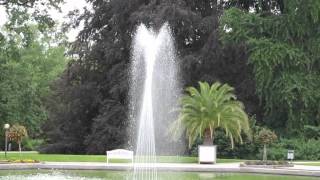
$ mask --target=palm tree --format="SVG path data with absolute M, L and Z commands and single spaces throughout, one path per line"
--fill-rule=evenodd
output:
M 181 102 L 182 108 L 181 108 L 179 117 L 174 123 L 171 130 L 176 136 L 185 131 L 189 141 L 189 147 L 191 147 L 195 140 L 199 137 L 204 139 L 204 145 L 213 145 L 214 133 L 217 128 L 221 128 L 225 130 L 226 136 L 230 138 L 232 149 L 234 146 L 234 142 L 238 141 L 242 142 L 241 132 L 244 132 L 249 138 L 250 136 L 248 117 L 244 110 L 244 106 L 241 102 L 236 100 L 233 88 L 227 84 L 222 84 L 218 82 L 215 83 L 210 86 L 207 82 L 199 82 L 200 89 L 199 91 L 193 87 L 186 88 L 188 94 L 181 98 Z

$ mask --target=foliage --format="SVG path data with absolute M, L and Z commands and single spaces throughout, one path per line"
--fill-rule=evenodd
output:
M 23 138 L 29 137 L 28 136 L 28 135 L 27 131 L 25 127 L 21 125 L 16 124 L 11 127 L 10 128 L 7 134 L 9 140 L 12 141 L 16 142 L 17 143 L 19 147 L 20 155 L 21 157 L 21 145 Z
M 8 20 L 0 30 L 0 117 L 1 115 L 0 124 L 8 123 L 11 124 L 24 124 L 29 131 L 29 135 L 32 137 L 40 136 L 41 133 L 40 126 L 47 118 L 47 112 L 45 108 L 45 100 L 51 92 L 49 88 L 52 81 L 56 79 L 58 75 L 64 71 L 67 60 L 65 56 L 66 48 L 66 38 L 63 32 L 58 31 L 55 26 L 51 28 L 47 27 L 45 33 L 41 26 L 37 21 L 31 22 L 30 18 L 35 16 L 26 12 L 21 15 L 17 12 L 12 10 L 15 6 L 11 4 L 14 1 L 5 1 L 9 3 L 5 5 L 7 13 L 9 13 Z M 3 136 L 3 129 L 0 129 L 0 136 Z M 19 7 L 20 10 L 25 9 L 30 7 Z
M 54 27 L 55 23 L 48 13 L 48 9 L 53 8 L 59 10 L 59 5 L 65 0 L 0 0 L 0 7 L 4 7 L 7 14 L 10 20 L 6 25 L 12 32 L 16 30 L 21 32 L 22 29 L 24 31 L 29 28 L 28 23 L 33 22 L 39 25 L 39 30 L 44 33 L 48 29 Z
M 261 129 L 261 127 L 257 126 L 255 118 L 255 116 L 251 116 L 249 119 L 251 135 L 251 137 L 248 137 L 244 134 L 242 134 L 244 138 L 242 143 L 235 143 L 233 150 L 230 146 L 228 142 L 228 139 L 225 134 L 221 129 L 218 129 L 215 134 L 215 138 L 214 143 L 217 145 L 218 149 L 217 153 L 218 157 L 225 158 L 229 158 L 250 159 L 256 159 L 260 148 L 260 144 L 258 143 L 257 136 L 259 132 Z
M 267 145 L 271 144 L 277 140 L 277 138 L 276 134 L 272 131 L 268 129 L 264 128 L 259 132 L 259 133 L 257 138 L 260 143 L 264 145 Z
M 21 143 L 23 138 L 28 137 L 28 135 L 27 131 L 25 127 L 21 125 L 16 124 L 11 127 L 10 128 L 8 132 L 8 137 L 10 141 L 14 141 L 18 143 Z
M 313 139 L 320 140 L 320 126 L 313 126 L 308 125 L 304 126 L 304 137 L 307 139 Z
M 221 35 L 221 39 L 225 44 L 234 43 L 245 43 L 249 52 L 249 65 L 253 65 L 253 71 L 256 84 L 256 93 L 260 98 L 260 102 L 264 107 L 265 116 L 263 121 L 283 134 L 301 134 L 302 127 L 307 124 L 316 125 L 320 123 L 319 114 L 319 107 L 320 93 L 319 89 L 320 67 L 319 59 L 320 55 L 319 47 L 320 34 L 318 30 L 319 26 L 320 2 L 315 0 L 306 1 L 300 0 L 293 0 L 291 1 L 282 1 L 282 11 L 273 10 L 268 13 L 262 12 L 255 12 L 251 13 L 235 8 L 228 9 L 221 18 L 219 31 Z
M 42 139 L 38 139 L 24 138 L 22 142 L 22 146 L 24 147 L 24 150 L 29 151 L 37 151 L 42 144 L 43 146 L 44 140 Z
M 263 145 L 263 160 L 266 164 L 267 160 L 267 145 L 269 145 L 273 143 L 273 142 L 277 140 L 277 138 L 276 134 L 272 131 L 268 129 L 264 128 L 259 132 L 257 139 L 259 143 Z
M 51 39 L 56 37 L 53 28 L 51 33 L 49 30 L 46 34 L 40 33 L 35 25 L 30 25 L 32 28 L 32 32 L 28 41 L 24 40 L 24 37 L 23 33 L 19 34 L 6 30 L 2 31 L 8 34 L 0 41 L 2 45 L 0 48 L 0 68 L 1 72 L 0 79 L 0 106 L 1 122 L 13 124 L 16 123 L 24 124 L 30 131 L 30 136 L 35 136 L 40 134 L 40 124 L 47 119 L 47 114 L 45 108 L 44 100 L 50 93 L 49 87 L 51 82 L 63 71 L 67 61 L 66 57 L 64 55 L 66 49 L 64 45 L 54 46 Z
M 246 65 L 247 54 L 243 45 L 222 47 L 218 39 L 217 28 L 219 17 L 224 8 L 232 7 L 222 0 L 220 4 L 214 0 L 203 1 L 196 3 L 190 0 L 179 0 L 175 1 L 167 0 L 156 1 L 142 0 L 116 0 L 106 1 L 90 0 L 94 10 L 93 12 L 85 11 L 74 24 L 84 23 L 84 28 L 79 35 L 77 40 L 73 45 L 73 51 L 75 60 L 71 62 L 66 73 L 53 85 L 54 94 L 49 103 L 49 120 L 43 128 L 46 134 L 48 144 L 42 151 L 60 153 L 64 152 L 75 153 L 105 153 L 105 149 L 112 149 L 122 147 L 127 147 L 133 149 L 132 142 L 128 142 L 128 136 L 132 136 L 132 130 L 129 130 L 128 98 L 129 80 L 128 76 L 130 60 L 131 39 L 136 26 L 141 23 L 145 23 L 149 27 L 153 27 L 156 31 L 164 22 L 168 22 L 172 31 L 179 57 L 179 69 L 182 85 L 184 87 L 197 85 L 197 81 L 205 81 L 211 83 L 217 81 L 229 84 L 235 88 L 237 97 L 245 104 L 248 113 L 261 117 L 261 110 L 258 104 L 258 97 L 254 94 L 255 86 L 251 73 L 251 67 Z
M 223 129 L 230 140 L 232 148 L 234 147 L 234 141 L 242 142 L 241 132 L 243 132 L 249 136 L 250 136 L 249 124 L 247 115 L 244 110 L 244 106 L 241 102 L 236 100 L 236 97 L 233 92 L 235 90 L 227 84 L 222 84 L 218 82 L 211 85 L 205 82 L 199 82 L 199 90 L 193 87 L 187 88 L 188 95 L 182 96 L 181 103 L 182 107 L 180 113 L 179 118 L 173 123 L 173 132 L 185 131 L 180 127 L 184 127 L 189 141 L 189 146 L 190 148 L 198 137 L 210 138 L 207 140 L 212 144 L 214 134 L 216 129 L 219 128 Z
M 288 150 L 294 150 L 294 156 L 295 160 L 320 160 L 319 149 L 320 141 L 315 139 L 302 137 L 300 138 L 294 138 L 288 139 L 284 138 L 280 138 L 276 141 L 268 146 L 268 159 L 277 161 L 282 160 L 287 160 L 287 154 Z M 253 141 L 247 141 L 245 138 L 243 144 L 236 143 L 234 149 L 231 149 L 227 142 L 228 140 L 224 133 L 220 130 L 216 131 L 216 137 L 214 143 L 217 145 L 218 149 L 217 153 L 218 157 L 223 158 L 249 159 L 254 160 L 261 158 L 263 155 L 263 150 L 260 143 L 257 138 L 259 133 L 262 128 L 253 124 L 251 126 L 253 133 Z M 197 155 L 195 150 L 196 153 L 192 155 Z
M 320 142 L 319 140 L 311 139 L 306 140 L 302 138 L 298 138 L 300 139 L 280 139 L 280 141 L 271 145 L 269 149 L 268 154 L 269 159 L 276 160 L 286 160 L 287 158 L 287 152 L 290 148 L 290 150 L 294 150 L 294 156 L 295 160 L 320 160 L 320 149 L 319 151 Z

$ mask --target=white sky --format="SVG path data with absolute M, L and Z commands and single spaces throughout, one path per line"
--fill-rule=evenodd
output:
M 62 12 L 60 13 L 59 11 L 51 9 L 50 8 L 49 13 L 54 20 L 59 22 L 60 23 L 67 21 L 66 14 L 67 16 L 68 12 L 79 8 L 80 12 L 83 12 L 83 7 L 88 7 L 88 9 L 91 9 L 89 4 L 86 3 L 85 0 L 65 0 L 65 3 L 60 5 Z M 76 29 L 69 30 L 71 31 L 67 33 L 67 34 L 69 41 L 74 41 L 76 37 L 79 32 L 83 27 L 84 26 L 81 26 Z M 0 26 L 2 26 L 7 20 L 7 19 L 4 7 L 0 6 Z

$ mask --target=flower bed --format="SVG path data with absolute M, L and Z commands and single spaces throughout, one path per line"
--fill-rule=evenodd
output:
M 20 160 L 13 160 L 7 161 L 10 163 L 39 163 L 41 162 L 37 160 L 27 159 L 24 159 Z
M 281 167 L 293 167 L 293 164 L 292 164 L 287 161 L 245 161 L 245 162 L 240 164 L 241 167 L 259 167 L 263 168 L 268 167 L 272 168 Z

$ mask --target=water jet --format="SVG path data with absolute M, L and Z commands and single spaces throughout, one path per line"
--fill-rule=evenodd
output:
M 168 121 L 173 117 L 172 110 L 177 101 L 178 95 L 178 83 L 176 59 L 174 45 L 169 26 L 166 22 L 160 29 L 158 33 L 151 29 L 149 29 L 143 24 L 139 25 L 134 35 L 132 48 L 131 77 L 131 86 L 130 90 L 131 104 L 130 103 L 131 117 L 137 126 L 136 139 L 136 145 L 133 178 L 139 180 L 149 179 L 153 180 L 157 179 L 157 171 L 155 164 L 157 161 L 156 156 L 157 152 L 161 152 L 161 148 L 157 149 L 157 139 L 162 139 L 160 144 L 165 142 L 165 136 L 166 132 L 160 132 L 164 129 L 167 130 Z

